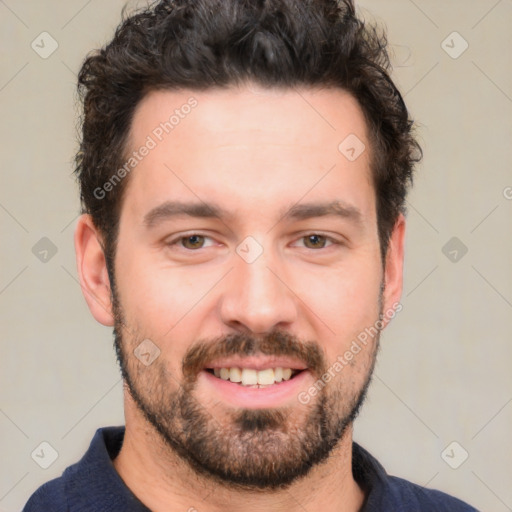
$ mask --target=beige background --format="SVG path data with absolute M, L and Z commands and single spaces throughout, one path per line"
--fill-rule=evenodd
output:
M 512 311 L 512 74 L 510 65 L 512 1 L 364 0 L 359 7 L 387 25 L 395 53 L 395 76 L 413 116 L 421 123 L 421 138 L 425 153 L 409 202 L 403 310 L 383 336 L 383 347 L 368 400 L 355 428 L 355 439 L 372 452 L 391 473 L 459 496 L 484 511 L 512 511 L 512 395 L 510 318 Z M 68 1 L 0 0 L 0 93 L 2 186 L 0 190 L 1 263 L 0 268 L 1 360 L 0 385 L 0 511 L 20 511 L 28 496 L 42 483 L 58 475 L 84 453 L 97 427 L 123 423 L 122 386 L 112 347 L 111 330 L 98 325 L 90 315 L 77 282 L 72 237 L 78 210 L 78 192 L 71 175 L 75 138 L 76 114 L 74 102 L 75 75 L 86 52 L 106 42 L 117 23 L 124 0 L 72 0 Z M 44 60 L 30 46 L 45 30 L 58 42 L 58 49 Z M 58 458 L 45 470 L 30 455 L 45 440 L 58 452 Z M 48 252 L 46 263 L 36 257 L 43 237 L 50 239 L 57 252 Z M 452 237 L 458 237 L 458 247 L 441 250 Z M 462 258 L 461 243 L 469 250 Z

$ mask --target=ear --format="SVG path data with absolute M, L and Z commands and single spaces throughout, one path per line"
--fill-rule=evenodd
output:
M 389 242 L 386 256 L 384 272 L 383 309 L 383 321 L 385 327 L 389 322 L 389 317 L 386 312 L 396 310 L 402 295 L 403 279 L 404 246 L 406 222 L 403 214 L 400 214 L 394 226 Z
M 101 243 L 101 237 L 92 220 L 91 215 L 83 214 L 79 218 L 75 231 L 74 239 L 78 274 L 82 291 L 91 313 L 98 322 L 106 326 L 114 326 L 111 298 L 111 290 L 104 253 Z

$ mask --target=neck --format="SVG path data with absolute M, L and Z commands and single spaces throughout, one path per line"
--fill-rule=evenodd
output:
M 141 502 L 154 512 L 168 511 L 171 502 L 174 510 L 210 512 L 231 512 L 247 509 L 256 511 L 293 512 L 308 510 L 321 510 L 325 512 L 357 512 L 363 504 L 364 494 L 353 478 L 352 471 L 352 427 L 348 427 L 343 437 L 325 462 L 314 467 L 306 477 L 298 480 L 285 489 L 270 491 L 263 490 L 241 491 L 199 475 L 170 448 L 152 426 L 145 419 L 125 395 L 126 430 L 122 448 L 113 463 L 116 470 L 125 483 Z

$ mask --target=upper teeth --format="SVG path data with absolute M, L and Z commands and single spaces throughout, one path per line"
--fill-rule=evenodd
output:
M 224 380 L 230 380 L 231 382 L 240 383 L 245 386 L 258 385 L 271 385 L 291 378 L 292 372 L 292 368 L 283 368 L 279 367 L 275 368 L 270 368 L 258 371 L 253 369 L 233 367 L 231 368 L 214 368 L 214 375 Z

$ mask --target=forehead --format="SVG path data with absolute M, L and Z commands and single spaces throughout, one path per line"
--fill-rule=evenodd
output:
M 192 131 L 199 137 L 206 136 L 196 142 L 202 146 L 241 142 L 259 144 L 287 144 L 309 146 L 336 147 L 340 136 L 350 130 L 362 139 L 366 137 L 366 127 L 361 109 L 356 99 L 346 91 L 336 88 L 323 89 L 303 88 L 270 89 L 250 85 L 242 87 L 218 88 L 204 91 L 182 90 L 163 90 L 149 92 L 141 101 L 135 111 L 131 128 L 130 141 L 135 142 L 152 133 L 158 138 L 160 123 L 170 122 L 162 136 L 171 135 L 177 144 Z M 252 141 L 244 140 L 249 134 Z
M 152 148 L 139 160 L 131 175 L 125 199 L 133 208 L 142 210 L 149 203 L 184 197 L 195 199 L 208 197 L 217 202 L 224 202 L 230 198 L 274 202 L 296 202 L 300 195 L 319 196 L 332 195 L 327 200 L 337 200 L 336 191 L 343 187 L 354 201 L 364 202 L 365 194 L 372 193 L 369 147 L 364 116 L 356 100 L 348 93 L 339 89 L 264 89 L 253 86 L 228 89 L 154 91 L 147 94 L 135 109 L 129 139 L 130 152 L 139 152 L 144 145 Z M 355 161 L 347 157 L 345 140 L 358 151 L 367 147 Z

